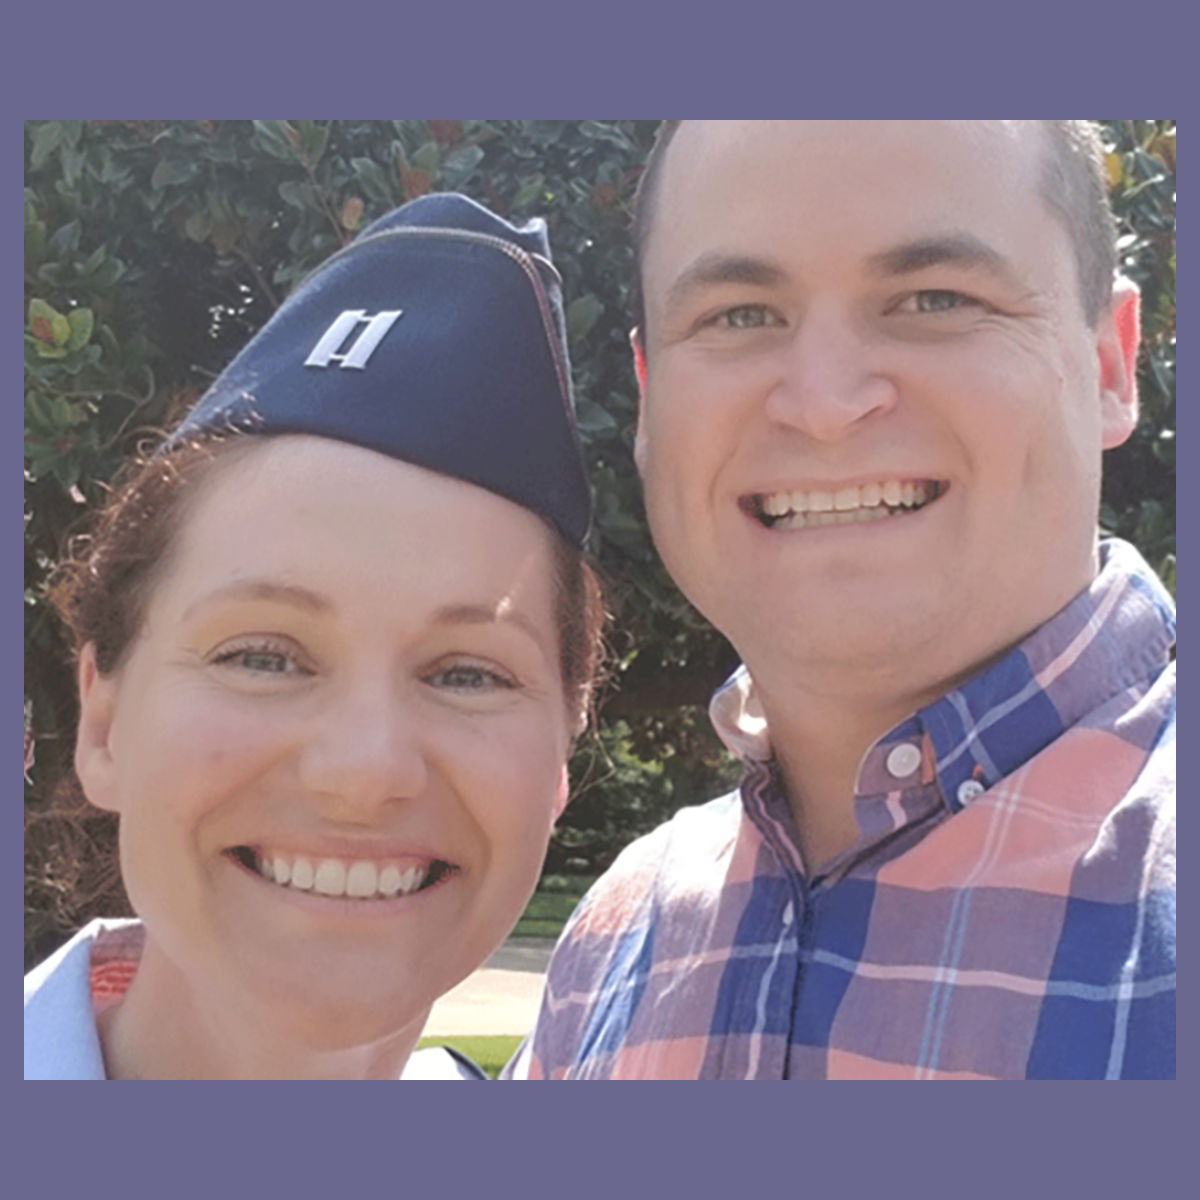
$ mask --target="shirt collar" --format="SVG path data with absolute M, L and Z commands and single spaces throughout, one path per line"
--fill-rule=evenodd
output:
M 1062 733 L 1109 698 L 1163 670 L 1176 639 L 1175 602 L 1135 548 L 1113 538 L 1100 543 L 1100 569 L 1094 581 L 1068 605 L 1006 655 L 885 734 L 865 756 L 858 790 L 875 791 L 866 780 L 901 743 L 914 746 L 913 770 L 932 768 L 948 805 L 955 811 L 1022 765 Z M 742 664 L 714 695 L 708 711 L 717 733 L 732 754 L 748 762 L 766 762 L 772 757 L 769 729 L 750 674 Z

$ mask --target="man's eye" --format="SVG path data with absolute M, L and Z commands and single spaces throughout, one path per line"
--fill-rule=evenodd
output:
M 733 329 L 753 329 L 764 328 L 778 323 L 771 311 L 764 305 L 742 305 L 722 311 L 717 320 L 719 325 Z
M 516 688 L 517 684 L 512 678 L 499 672 L 480 665 L 459 663 L 440 667 L 425 677 L 426 682 L 435 687 L 455 691 L 480 694 L 498 690 L 510 690 Z
M 980 307 L 981 302 L 970 296 L 952 290 L 926 289 L 912 294 L 896 306 L 896 311 L 929 314 L 944 313 L 967 307 Z

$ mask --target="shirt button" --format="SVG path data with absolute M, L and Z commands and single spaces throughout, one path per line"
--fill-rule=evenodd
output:
M 910 743 L 898 744 L 889 752 L 886 762 L 887 769 L 894 778 L 901 779 L 911 776 L 920 766 L 922 757 L 920 749 L 915 745 Z
M 961 783 L 957 791 L 957 798 L 960 804 L 967 805 L 985 791 L 985 787 L 979 780 L 969 779 Z

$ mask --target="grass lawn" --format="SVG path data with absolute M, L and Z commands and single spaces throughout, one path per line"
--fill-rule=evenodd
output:
M 573 911 L 579 900 L 595 880 L 596 876 L 550 875 L 543 877 L 511 936 L 520 937 L 557 939 L 566 921 Z
M 476 1062 L 493 1080 L 512 1056 L 522 1038 L 515 1036 L 455 1036 L 423 1038 L 418 1044 L 418 1049 L 429 1046 L 450 1045 Z
M 594 876 L 549 875 L 542 878 L 523 915 L 512 933 L 513 937 L 556 939 L 579 900 L 594 881 Z M 450 1036 L 423 1038 L 419 1043 L 419 1048 L 449 1044 L 472 1059 L 493 1079 L 512 1056 L 521 1040 L 519 1036 Z

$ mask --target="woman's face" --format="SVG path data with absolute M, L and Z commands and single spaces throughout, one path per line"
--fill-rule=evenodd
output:
M 477 967 L 506 935 L 535 886 L 552 824 L 563 800 L 569 731 L 560 675 L 551 536 L 537 516 L 487 491 L 357 447 L 314 437 L 271 438 L 217 469 L 192 506 L 125 664 L 111 678 L 99 678 L 84 657 L 78 769 L 90 800 L 119 813 L 123 880 L 153 946 L 191 986 L 221 1004 L 260 1006 L 329 1048 L 361 1044 L 421 1024 L 431 1003 Z

